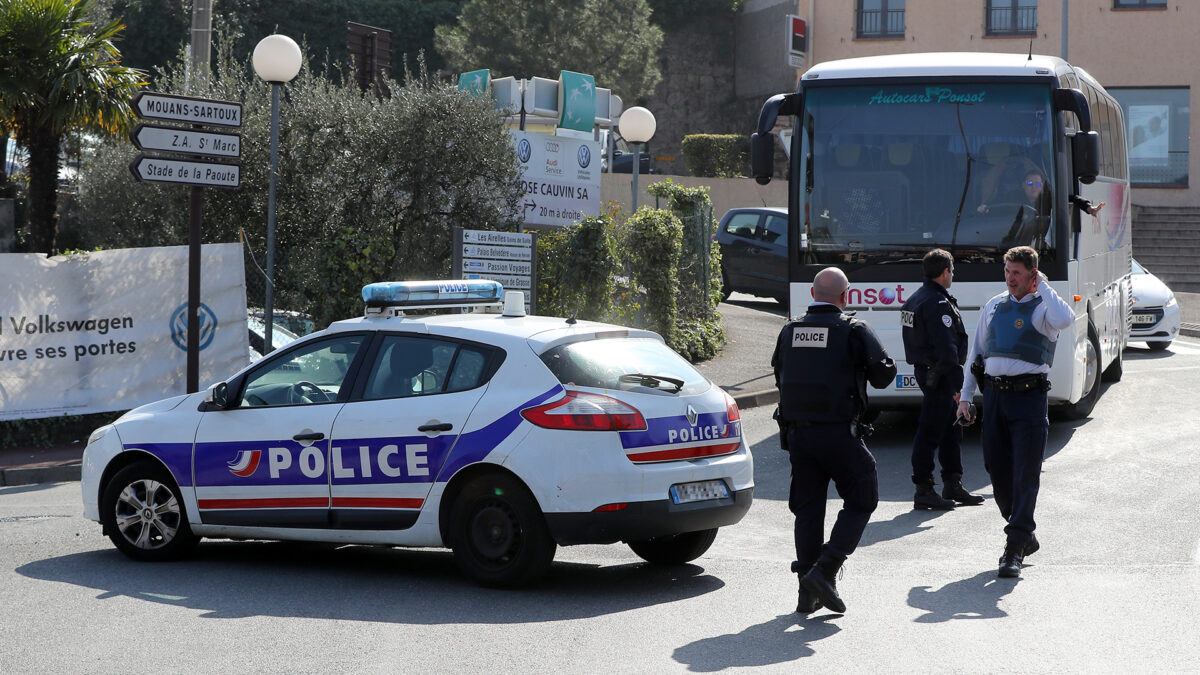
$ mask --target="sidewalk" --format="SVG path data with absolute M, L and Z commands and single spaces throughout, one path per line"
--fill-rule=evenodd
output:
M 696 366 L 704 375 L 731 394 L 741 409 L 775 404 L 779 400 L 770 364 L 775 339 L 785 320 L 785 310 L 773 301 L 735 293 L 734 302 L 722 304 L 720 309 L 728 343 L 717 357 Z M 16 485 L 79 480 L 82 454 L 86 440 L 81 440 L 73 444 L 50 448 L 16 449 L 0 449 L 0 487 Z M 1180 305 L 1184 327 L 1180 334 L 1200 338 L 1200 293 L 1175 293 Z

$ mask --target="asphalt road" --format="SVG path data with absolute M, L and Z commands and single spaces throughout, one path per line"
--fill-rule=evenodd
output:
M 790 517 L 786 507 L 788 467 L 766 407 L 744 411 L 745 430 L 756 457 L 757 500 L 744 522 L 722 531 L 712 550 L 694 564 L 671 570 L 648 567 L 622 545 L 561 548 L 548 580 L 534 589 L 503 592 L 476 588 L 460 578 L 447 551 L 220 541 L 206 541 L 191 561 L 143 565 L 123 558 L 81 513 L 78 483 L 0 487 L 0 672 L 198 671 L 203 672 L 699 672 L 751 668 L 764 671 L 1108 673 L 1200 671 L 1200 451 L 1200 416 L 1196 415 L 1200 341 L 1183 339 L 1161 354 L 1138 348 L 1127 350 L 1124 381 L 1107 386 L 1091 420 L 1053 423 L 1037 513 L 1042 550 L 1032 556 L 1018 581 L 995 578 L 1004 537 L 980 458 L 977 430 L 968 434 L 965 451 L 968 488 L 990 497 L 984 505 L 946 513 L 912 512 L 908 451 L 914 423 L 904 415 L 886 414 L 870 444 L 879 462 L 882 501 L 839 585 L 849 607 L 846 615 L 795 616 L 795 577 L 786 570 L 792 554 Z

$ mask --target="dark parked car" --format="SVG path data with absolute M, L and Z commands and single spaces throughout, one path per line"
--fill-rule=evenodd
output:
M 722 258 L 722 289 L 725 299 L 734 291 L 774 298 L 783 305 L 788 305 L 788 259 L 787 208 L 768 207 L 733 208 L 723 216 L 714 238 L 720 246 Z

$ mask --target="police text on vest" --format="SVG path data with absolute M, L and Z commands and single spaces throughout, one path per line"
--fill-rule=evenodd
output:
M 808 348 L 827 348 L 828 328 L 824 327 L 794 327 L 792 338 L 792 347 L 797 348 L 801 347 Z

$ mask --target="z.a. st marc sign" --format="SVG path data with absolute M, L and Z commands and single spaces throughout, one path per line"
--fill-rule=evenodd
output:
M 139 124 L 133 130 L 130 135 L 131 140 L 139 150 L 160 151 L 229 158 L 239 158 L 241 153 L 240 135 L 236 134 L 210 132 L 157 125 Z

